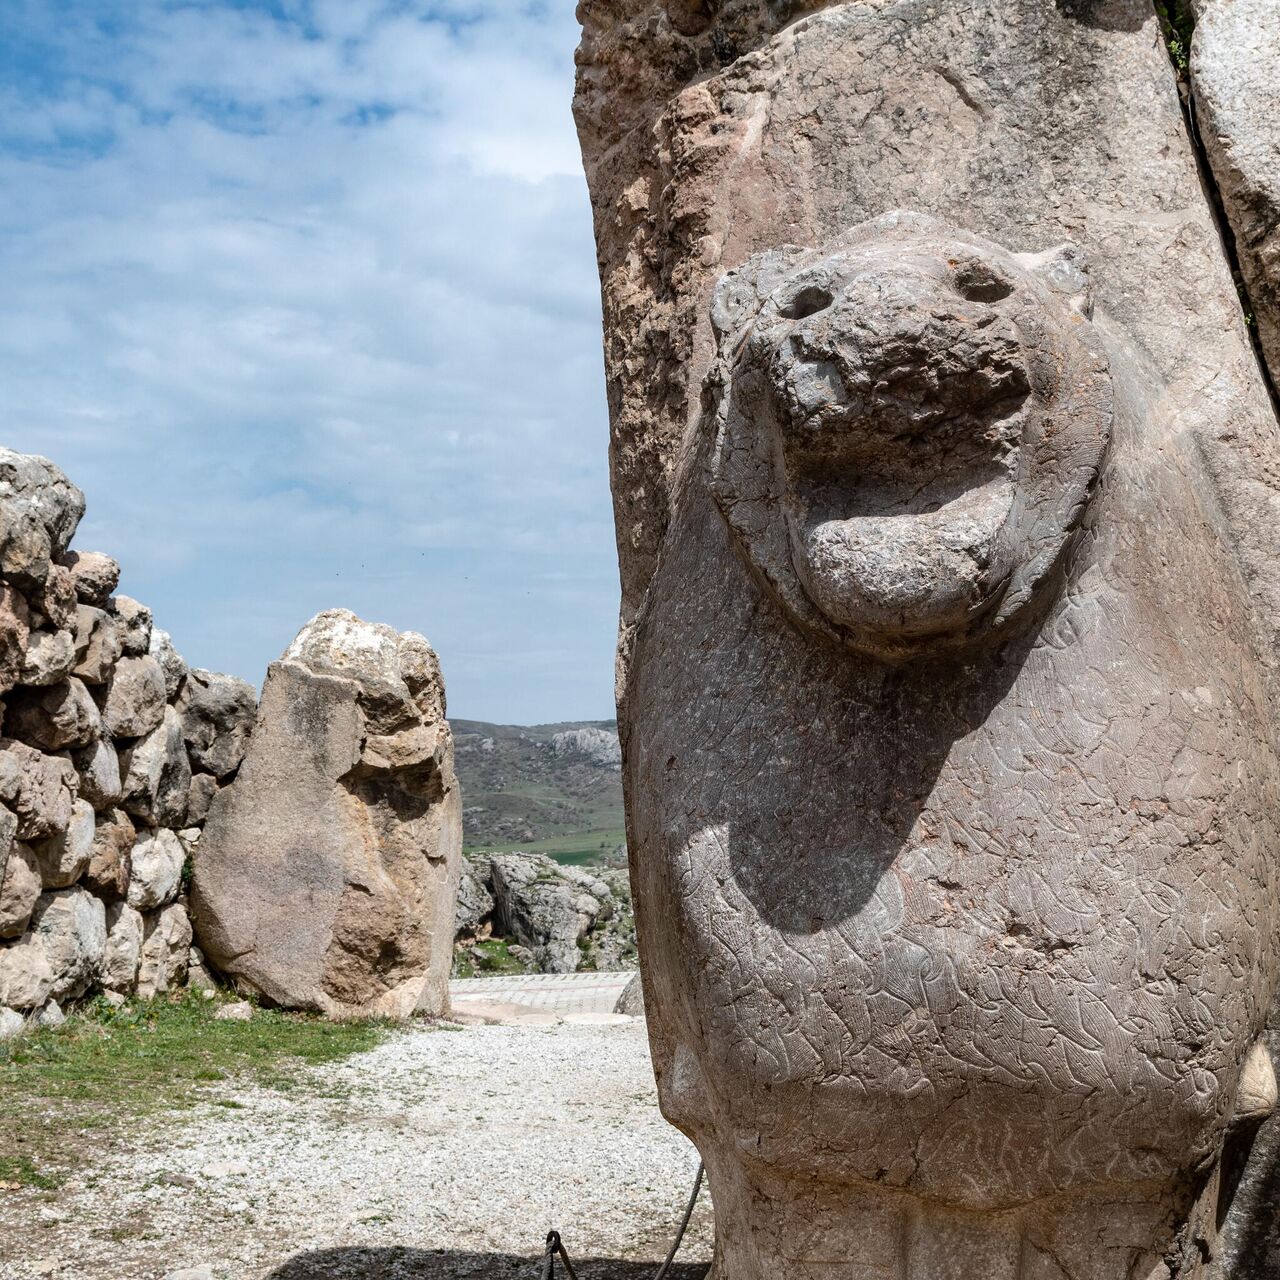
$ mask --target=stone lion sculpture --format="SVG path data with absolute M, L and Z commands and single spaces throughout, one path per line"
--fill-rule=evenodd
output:
M 1260 1039 L 1276 983 L 1277 760 L 1243 584 L 1224 558 L 1192 450 L 1165 431 L 1138 349 L 1091 310 L 1086 266 L 1069 246 L 1026 256 L 927 216 L 891 213 L 815 249 L 785 247 L 757 255 L 719 281 L 711 308 L 716 344 L 692 465 L 631 641 L 625 748 L 635 883 L 656 1068 L 664 1113 L 697 1142 L 712 1176 L 719 1278 L 1151 1280 L 1200 1276 L 1230 1190 L 1231 1153 L 1275 1103 L 1275 1081 Z

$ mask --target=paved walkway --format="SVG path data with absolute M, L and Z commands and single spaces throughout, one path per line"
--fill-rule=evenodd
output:
M 458 1011 L 465 1012 L 468 1004 L 523 1006 L 559 1015 L 574 1014 L 612 1014 L 618 998 L 635 974 L 634 970 L 618 972 L 584 972 L 569 974 L 533 974 L 452 980 L 449 987 L 451 1002 Z

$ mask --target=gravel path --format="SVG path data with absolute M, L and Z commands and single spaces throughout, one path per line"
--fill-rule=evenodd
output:
M 50 1195 L 26 1191 L 0 1197 L 0 1280 L 56 1275 L 63 1280 L 154 1280 L 199 1267 L 189 1280 L 354 1280 L 539 1278 L 537 1255 L 548 1227 L 559 1228 L 574 1259 L 597 1259 L 579 1268 L 583 1280 L 646 1280 L 663 1254 L 682 1209 L 698 1161 L 690 1144 L 659 1117 L 643 1022 L 609 1026 L 470 1026 L 461 1030 L 416 1028 L 344 1063 L 299 1072 L 297 1088 L 285 1094 L 258 1088 L 229 1090 L 222 1100 L 142 1137 L 131 1152 L 96 1167 L 92 1176 Z M 710 1257 L 710 1204 L 703 1195 L 673 1280 L 698 1280 Z

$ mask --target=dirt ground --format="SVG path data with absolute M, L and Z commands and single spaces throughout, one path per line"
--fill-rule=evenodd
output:
M 538 1279 L 542 1242 L 549 1228 L 560 1230 L 583 1280 L 646 1280 L 665 1253 L 698 1167 L 694 1149 L 657 1112 L 643 1022 L 611 1026 L 415 1028 L 370 1051 L 329 1066 L 302 1069 L 290 1090 L 228 1084 L 200 1109 L 154 1121 L 123 1149 L 88 1164 L 86 1172 L 56 1190 L 0 1189 L 0 1280 L 53 1276 L 69 1280 L 287 1280 Z M 671 1280 L 700 1280 L 709 1264 L 711 1211 L 705 1191 Z

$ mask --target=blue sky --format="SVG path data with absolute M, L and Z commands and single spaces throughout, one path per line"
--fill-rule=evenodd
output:
M 611 716 L 617 581 L 608 491 L 598 292 L 590 217 L 570 111 L 576 26 L 572 0 L 204 0 L 3 0 L 0 20 L 0 443 L 53 458 L 87 494 L 89 511 L 75 545 L 112 553 L 125 568 L 121 589 L 147 603 L 190 662 L 260 680 L 265 668 L 313 613 L 333 605 L 427 635 L 442 655 L 453 715 L 516 722 Z

